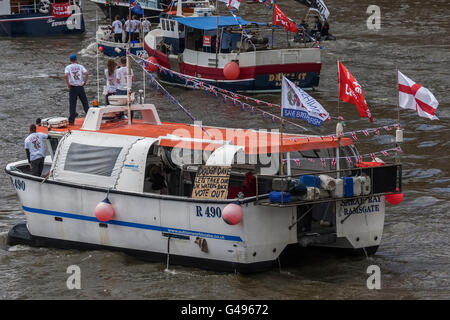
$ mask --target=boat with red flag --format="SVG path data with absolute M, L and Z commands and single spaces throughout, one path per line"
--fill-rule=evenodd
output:
M 109 96 L 110 105 L 90 108 L 84 118 L 77 118 L 72 126 L 62 117 L 41 119 L 36 131 L 46 135 L 47 150 L 42 173 L 34 176 L 27 159 L 7 163 L 6 170 L 19 199 L 27 220 L 10 229 L 7 244 L 119 250 L 151 260 L 218 270 L 249 272 L 265 270 L 274 266 L 281 257 L 297 257 L 302 248 L 314 246 L 348 250 L 355 253 L 374 254 L 382 241 L 385 214 L 385 200 L 399 203 L 397 195 L 401 195 L 401 165 L 398 161 L 382 163 L 374 156 L 372 161 L 364 162 L 352 139 L 344 134 L 339 122 L 335 134 L 324 136 L 263 130 L 216 127 L 202 125 L 183 107 L 177 102 L 194 123 L 161 122 L 156 106 L 145 102 L 142 94 L 137 102 L 128 82 L 126 96 Z M 128 55 L 128 75 L 132 67 Z
M 319 85 L 321 66 L 321 57 L 319 45 L 315 43 L 309 43 L 299 42 L 295 33 L 272 23 L 263 23 L 245 20 L 230 11 L 229 15 L 213 15 L 213 9 L 208 1 L 179 1 L 161 15 L 159 27 L 152 30 L 147 34 L 144 40 L 144 46 L 149 55 L 155 58 L 156 63 L 168 69 L 182 74 L 187 77 L 230 90 L 238 92 L 280 92 L 282 79 L 286 77 L 301 88 L 312 89 Z M 160 79 L 168 83 L 179 85 L 186 85 L 183 81 L 171 76 L 170 72 L 158 72 Z M 202 7 L 201 2 L 206 2 Z

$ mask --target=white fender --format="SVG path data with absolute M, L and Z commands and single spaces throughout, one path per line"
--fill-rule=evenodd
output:
M 51 4 L 49 0 L 40 0 L 39 8 L 39 12 L 42 13 L 49 13 L 49 9 Z

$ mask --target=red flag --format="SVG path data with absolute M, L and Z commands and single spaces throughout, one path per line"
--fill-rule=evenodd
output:
M 298 32 L 298 28 L 295 22 L 288 18 L 281 10 L 276 4 L 274 4 L 273 19 L 273 25 L 282 25 L 286 30 L 297 33 Z
M 338 65 L 339 98 L 343 101 L 356 105 L 361 117 L 365 117 L 369 118 L 370 122 L 374 122 L 372 116 L 366 102 L 362 88 L 350 72 L 349 72 L 339 60 Z

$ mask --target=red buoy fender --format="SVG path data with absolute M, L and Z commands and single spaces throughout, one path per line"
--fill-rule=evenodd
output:
M 232 61 L 228 63 L 227 63 L 224 68 L 223 71 L 225 78 L 229 80 L 234 80 L 238 78 L 240 74 L 240 68 L 237 62 Z
M 222 211 L 222 218 L 226 223 L 230 225 L 234 225 L 238 224 L 242 221 L 243 215 L 243 211 L 242 207 L 238 204 L 234 203 L 229 203 Z
M 154 72 L 158 70 L 158 67 L 159 63 L 156 57 L 152 56 L 150 56 L 147 60 L 147 66 L 144 68 L 148 71 Z
M 107 197 L 99 203 L 96 207 L 94 212 L 96 217 L 99 221 L 106 222 L 110 220 L 114 217 L 114 208 L 110 201 Z
M 404 195 L 403 193 L 398 193 L 396 194 L 386 194 L 385 197 L 386 200 L 389 204 L 393 205 L 397 205 L 401 203 L 403 201 Z

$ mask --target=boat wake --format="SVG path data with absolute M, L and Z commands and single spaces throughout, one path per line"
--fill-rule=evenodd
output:
M 85 57 L 95 57 L 97 54 L 97 42 L 92 42 L 94 43 L 90 43 L 86 48 L 84 48 L 79 52 L 77 52 L 81 55 Z
M 175 270 L 171 270 L 167 268 L 165 268 L 164 271 L 165 273 L 174 274 L 172 275 L 178 274 Z
M 31 249 L 32 248 L 26 245 L 15 245 L 9 248 L 8 249 L 9 252 L 15 252 L 22 251 L 26 251 Z

